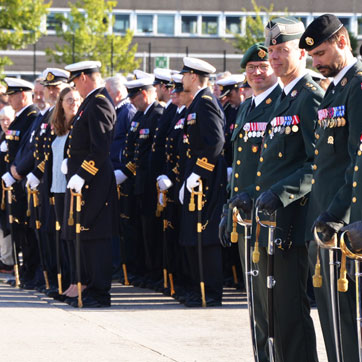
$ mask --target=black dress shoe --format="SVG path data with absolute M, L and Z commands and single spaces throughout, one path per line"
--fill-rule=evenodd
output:
M 110 301 L 107 301 L 101 302 L 92 297 L 88 296 L 82 299 L 82 307 L 85 308 L 97 308 L 110 307 Z M 74 307 L 78 307 L 78 299 L 77 301 L 72 303 L 71 305 Z
M 193 308 L 202 307 L 202 301 L 200 297 L 198 298 L 193 298 L 188 300 L 183 304 L 187 307 Z M 221 304 L 223 303 L 219 300 L 211 298 L 207 298 L 206 296 L 206 306 L 209 307 L 215 307 L 223 305 Z
M 67 296 L 64 300 L 64 302 L 70 305 L 72 305 L 73 302 L 77 302 L 78 301 L 78 297 L 69 297 Z

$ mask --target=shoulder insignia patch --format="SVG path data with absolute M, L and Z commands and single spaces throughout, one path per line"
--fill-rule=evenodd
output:
M 202 97 L 203 99 L 207 99 L 212 100 L 212 97 L 207 95 L 203 95 Z
M 38 113 L 34 110 L 30 112 L 26 115 L 29 116 L 32 114 Z
M 95 98 L 106 98 L 103 94 L 99 94 L 95 96 L 97 97 Z

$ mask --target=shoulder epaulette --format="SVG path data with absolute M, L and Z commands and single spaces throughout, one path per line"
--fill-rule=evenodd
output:
M 362 71 L 360 71 L 356 73 L 358 76 L 362 76 Z
M 212 100 L 212 97 L 208 95 L 203 95 L 202 97 L 203 99 L 207 99 Z
M 305 85 L 306 88 L 312 90 L 312 91 L 316 91 L 317 90 L 317 86 L 316 88 L 315 84 L 309 82 L 308 81 Z
M 95 98 L 106 98 L 103 94 L 99 94 L 95 96 L 97 97 Z
M 37 113 L 37 111 L 33 110 L 34 111 L 31 111 L 26 115 L 29 116 L 34 113 Z

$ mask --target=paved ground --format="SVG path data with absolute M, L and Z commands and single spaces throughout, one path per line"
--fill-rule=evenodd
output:
M 245 295 L 232 289 L 225 289 L 224 307 L 201 309 L 189 309 L 177 303 L 173 299 L 148 290 L 114 284 L 112 292 L 112 308 L 93 310 L 87 309 L 79 310 L 50 299 L 39 293 L 13 288 L 0 282 L 0 351 L 2 361 L 20 362 L 76 362 L 110 361 L 125 362 L 167 362 L 171 361 L 184 362 L 237 362 L 252 362 L 251 346 Z M 320 361 L 327 362 L 316 310 L 312 310 L 316 326 Z M 4 279 L 4 275 L 0 275 L 0 281 Z

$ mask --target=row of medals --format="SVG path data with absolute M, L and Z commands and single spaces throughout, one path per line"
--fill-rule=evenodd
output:
M 322 128 L 326 129 L 327 128 L 342 127 L 346 125 L 346 121 L 344 117 L 337 117 L 339 118 L 335 118 L 319 120 L 318 122 Z
M 294 125 L 290 126 L 279 126 L 273 127 L 273 128 L 269 136 L 271 140 L 274 136 L 274 135 L 278 133 L 283 134 L 289 135 L 292 131 L 294 133 L 298 132 L 299 128 L 297 125 Z

